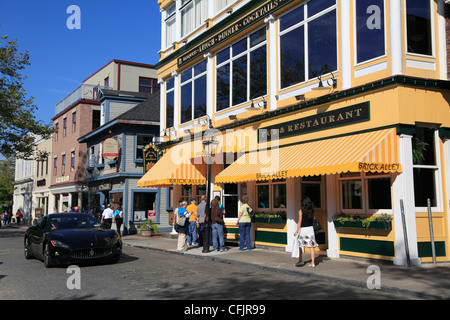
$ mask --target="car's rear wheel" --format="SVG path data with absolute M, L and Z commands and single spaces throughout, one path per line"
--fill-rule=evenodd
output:
M 46 268 L 50 268 L 54 266 L 51 255 L 49 249 L 49 245 L 47 244 L 44 249 L 44 264 Z
M 25 238 L 24 245 L 24 251 L 25 259 L 29 259 L 33 258 L 33 257 L 30 252 L 30 242 L 29 238 Z

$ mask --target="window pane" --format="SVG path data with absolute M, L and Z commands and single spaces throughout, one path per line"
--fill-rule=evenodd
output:
M 311 78 L 337 70 L 337 46 L 336 23 L 336 10 L 334 10 L 329 13 L 318 18 L 309 23 L 308 30 L 308 39 L 309 51 L 308 55 L 309 61 L 309 76 Z
M 233 57 L 235 57 L 241 53 L 247 50 L 247 38 L 244 38 L 244 39 L 238 42 L 232 46 Z
M 250 46 L 251 48 L 262 42 L 266 40 L 266 30 L 267 29 L 263 28 L 250 35 Z
M 192 120 L 192 82 L 188 82 L 188 83 L 182 86 L 181 89 L 181 123 L 184 123 Z
M 194 76 L 196 76 L 204 72 L 206 72 L 207 65 L 207 61 L 205 60 L 201 62 L 194 66 Z
M 206 75 L 203 76 L 199 78 L 197 78 L 194 82 L 194 118 L 198 118 L 203 116 L 206 115 L 206 98 L 207 82 Z
M 427 199 L 430 198 L 431 206 L 436 207 L 437 205 L 436 192 L 435 169 L 413 168 L 414 182 L 415 207 L 427 207 Z
M 217 111 L 219 111 L 229 107 L 230 82 L 230 66 L 231 65 L 227 64 L 217 69 L 217 91 L 216 96 L 217 102 Z
M 280 20 L 280 31 L 282 31 L 304 20 L 304 5 L 302 5 L 283 16 Z
M 362 209 L 362 184 L 360 180 L 350 180 L 348 181 L 342 181 L 342 209 Z
M 190 68 L 186 70 L 181 73 L 181 83 L 182 83 L 192 78 L 192 68 Z
M 167 93 L 166 98 L 166 128 L 173 127 L 174 123 L 174 91 Z
M 370 8 L 367 0 L 357 0 L 356 5 L 357 33 L 357 62 L 359 63 L 381 56 L 385 54 L 385 46 L 384 5 L 384 0 L 374 0 L 370 1 Z
M 413 147 L 413 163 L 416 165 L 436 165 L 435 155 L 434 134 L 434 129 L 422 128 L 416 128 L 416 133 L 412 141 Z
M 408 52 L 428 55 L 432 55 L 431 38 L 431 23 L 430 0 L 406 0 L 407 22 L 407 36 Z
M 305 77 L 304 36 L 304 27 L 302 26 L 284 35 L 280 38 L 281 68 L 281 87 L 284 88 L 305 81 Z
M 267 72 L 266 49 L 265 45 L 250 53 L 250 99 L 261 96 L 265 95 L 267 92 Z
M 245 55 L 233 61 L 233 90 L 232 105 L 236 105 L 244 102 L 248 100 L 247 97 L 247 55 Z
M 174 88 L 174 78 L 171 78 L 167 80 L 166 85 L 166 90 L 169 90 Z
M 381 179 L 368 179 L 368 187 L 369 205 L 369 209 L 392 209 L 391 197 L 391 193 L 390 178 L 383 178 Z
M 230 58 L 230 48 L 227 48 L 217 53 L 216 58 L 216 64 L 218 65 L 226 61 Z
M 274 208 L 286 208 L 286 185 L 284 184 L 274 184 L 273 187 L 273 194 Z
M 258 208 L 270 208 L 269 201 L 269 185 L 259 185 L 257 186 L 258 200 Z
M 336 4 L 336 0 L 313 0 L 307 3 L 308 7 L 308 17 L 310 17 L 332 6 Z

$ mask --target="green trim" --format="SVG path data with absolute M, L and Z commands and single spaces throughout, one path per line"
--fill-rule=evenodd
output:
M 439 129 L 439 136 L 442 137 L 450 137 L 450 128 L 444 127 L 440 128 Z
M 394 257 L 395 253 L 394 246 L 394 242 L 388 241 L 371 240 L 361 239 L 348 238 L 340 237 L 340 251 L 345 251 L 361 253 L 378 255 L 385 256 Z
M 260 242 L 272 243 L 277 244 L 282 244 L 286 245 L 287 243 L 287 236 L 286 232 L 280 232 L 262 231 L 256 230 L 255 235 L 255 241 Z
M 369 230 L 367 229 L 380 230 L 392 230 L 392 226 L 391 222 L 378 222 L 374 221 L 370 223 L 369 227 L 367 228 L 362 225 L 362 221 L 358 221 L 352 222 L 348 221 L 344 222 L 333 221 L 334 224 L 336 228 L 341 228 L 358 229 Z
M 419 257 L 423 258 L 424 257 L 432 257 L 432 251 L 431 242 L 418 242 L 418 253 Z M 447 256 L 446 255 L 446 249 L 445 242 L 443 241 L 437 241 L 439 242 L 435 242 L 435 243 L 436 256 L 443 257 Z

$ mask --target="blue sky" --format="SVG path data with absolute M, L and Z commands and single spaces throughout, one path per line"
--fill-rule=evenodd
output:
M 35 104 L 38 108 L 36 119 L 49 123 L 51 118 L 55 115 L 55 105 L 78 86 L 91 74 L 113 59 L 117 59 L 150 64 L 156 64 L 159 58 L 160 42 L 160 14 L 157 0 L 8 0 L 0 0 L 0 35 L 8 35 L 10 40 L 17 37 L 20 52 L 29 51 L 31 65 L 26 68 L 24 73 L 29 77 L 25 81 L 25 88 L 29 96 L 33 96 Z M 77 5 L 81 11 L 81 29 L 68 29 L 66 23 L 72 14 L 66 12 L 69 5 Z

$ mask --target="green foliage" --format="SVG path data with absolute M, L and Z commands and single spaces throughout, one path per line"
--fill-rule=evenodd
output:
M 4 160 L 0 160 L 0 206 L 11 203 L 13 199 L 14 187 L 13 183 L 14 181 L 14 169 L 15 171 L 14 163 L 14 159 L 8 158 Z
M 159 231 L 158 226 L 151 221 L 150 219 L 146 219 L 142 225 L 138 227 L 140 232 L 144 230 L 153 230 L 155 233 Z
M 33 103 L 33 97 L 27 97 L 25 90 L 23 86 L 23 82 L 26 77 L 22 73 L 26 66 L 30 65 L 28 52 L 18 52 L 18 47 L 15 39 L 8 42 L 8 36 L 0 36 L 0 143 L 0 153 L 6 157 L 14 155 L 23 158 L 30 158 L 33 154 L 34 144 L 35 138 L 33 134 L 44 138 L 48 138 L 52 132 L 50 124 L 46 125 L 41 121 L 36 120 L 34 114 L 37 108 Z
M 342 224 L 346 222 L 361 222 L 363 227 L 367 229 L 369 229 L 372 222 L 387 222 L 385 223 L 392 221 L 392 215 L 387 215 L 389 214 L 382 213 L 381 215 L 370 217 L 363 218 L 357 215 L 351 215 L 339 214 L 333 217 L 333 221 L 338 222 L 336 223 Z

